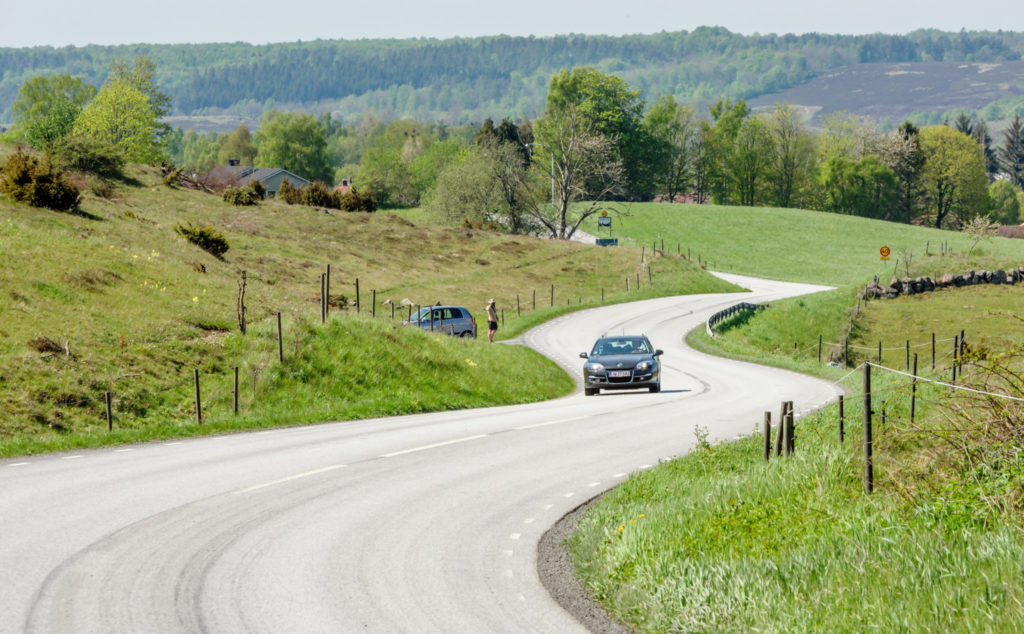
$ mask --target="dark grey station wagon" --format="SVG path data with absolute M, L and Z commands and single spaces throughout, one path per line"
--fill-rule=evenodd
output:
M 662 350 L 654 348 L 645 335 L 631 335 L 629 336 L 611 336 L 599 338 L 595 343 L 590 353 L 580 353 L 580 357 L 587 360 L 583 367 L 583 374 L 586 396 L 597 395 L 602 388 L 608 390 L 646 388 L 653 393 L 660 391 L 660 365 L 658 357 L 664 354 Z

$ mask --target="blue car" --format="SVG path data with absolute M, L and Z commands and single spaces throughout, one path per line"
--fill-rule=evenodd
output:
M 633 335 L 631 336 L 612 336 L 599 338 L 595 343 L 590 353 L 582 352 L 579 357 L 587 360 L 583 367 L 584 391 L 587 396 L 597 395 L 602 388 L 608 390 L 646 388 L 652 393 L 660 392 L 660 365 L 658 357 L 664 354 L 662 350 L 654 348 L 645 335 Z

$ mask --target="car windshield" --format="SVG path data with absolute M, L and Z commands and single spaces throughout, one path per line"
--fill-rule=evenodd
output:
M 610 338 L 598 340 L 593 349 L 591 356 L 633 354 L 649 354 L 651 351 L 645 339 L 634 337 L 625 337 L 621 338 Z

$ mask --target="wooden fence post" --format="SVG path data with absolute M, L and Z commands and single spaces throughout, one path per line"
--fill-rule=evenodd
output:
M 794 412 L 794 401 L 787 401 L 787 411 L 785 423 L 787 427 L 787 437 L 788 443 L 786 451 L 787 455 L 792 455 L 795 451 L 795 435 Z
M 844 397 L 841 393 L 838 398 L 838 413 L 839 419 L 838 423 L 839 436 L 839 440 L 841 444 L 844 442 L 845 436 Z
M 871 399 L 871 379 L 870 364 L 866 363 L 864 367 L 863 384 L 864 393 L 863 400 L 864 456 L 865 461 L 864 484 L 866 493 L 870 494 L 873 490 L 873 467 L 872 444 L 872 422 Z
M 532 308 L 534 310 L 536 310 L 536 289 L 533 289 Z
M 605 300 L 605 291 L 603 287 L 601 289 L 601 303 L 603 304 Z
M 952 360 L 952 382 L 955 383 L 957 375 L 957 357 L 959 348 L 959 344 L 958 335 L 955 335 L 954 338 L 953 355 Z
M 880 366 L 882 362 L 882 343 L 880 340 L 878 343 L 878 353 L 877 362 Z
M 916 400 L 917 373 L 918 369 L 918 354 L 915 352 L 913 359 L 913 370 L 912 372 L 913 376 L 911 390 L 910 419 L 910 423 L 913 424 L 915 418 Z
M 326 295 L 326 274 L 320 274 L 320 298 L 321 318 L 321 322 L 325 324 L 326 318 L 326 306 L 327 302 Z
M 626 280 L 626 292 L 629 293 L 630 287 L 630 279 L 627 275 Z
M 199 369 L 194 369 L 195 400 L 197 423 L 202 424 L 202 413 L 200 392 L 199 373 Z
M 376 297 L 376 289 L 372 289 L 372 311 L 371 316 L 375 318 L 376 314 L 376 304 L 377 306 Z
M 520 298 L 519 294 L 518 293 L 516 296 L 517 313 L 517 317 L 521 317 Z
M 278 338 L 279 358 L 279 362 L 283 363 L 283 343 L 282 324 L 282 320 L 281 313 L 280 310 L 277 314 L 277 330 Z
M 550 306 L 553 307 L 554 297 L 554 284 L 551 284 L 550 291 L 550 296 L 551 294 L 550 301 Z
M 784 421 L 786 406 L 783 401 L 780 410 L 779 422 L 776 433 L 774 450 L 776 456 L 782 456 L 785 427 L 783 421 Z
M 330 305 L 330 282 L 331 266 L 328 262 L 327 266 L 325 280 L 325 293 L 326 297 L 325 302 L 325 311 L 329 317 Z
M 359 313 L 361 309 L 360 302 L 360 295 L 359 280 L 357 277 L 355 281 L 355 285 L 356 303 L 357 313 Z
M 391 313 L 391 319 L 393 322 L 395 315 L 395 303 L 392 301 L 390 305 Z
M 910 372 L 910 348 L 909 339 L 906 340 L 906 345 L 905 349 L 906 353 L 906 371 Z
M 764 432 L 764 438 L 763 457 L 766 462 L 770 460 L 771 452 L 772 448 L 771 443 L 771 411 L 764 411 L 764 418 L 763 426 Z
M 935 359 L 936 355 L 935 342 L 935 334 L 933 331 L 931 334 L 931 368 L 933 372 L 935 369 Z
M 821 363 L 822 349 L 822 336 L 823 335 L 819 334 L 818 341 L 818 361 L 819 365 Z
M 108 427 L 108 432 L 113 430 L 113 426 L 112 406 L 111 399 L 111 392 L 107 391 L 105 394 L 106 416 Z
M 233 401 L 233 410 L 235 415 L 237 415 L 239 411 L 239 367 L 235 366 L 234 369 Z

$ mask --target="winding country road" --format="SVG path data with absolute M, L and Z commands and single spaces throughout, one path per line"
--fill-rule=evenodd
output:
M 0 461 L 0 632 L 571 632 L 585 628 L 551 599 L 537 578 L 536 553 L 541 535 L 568 511 L 639 470 L 689 450 L 695 443 L 695 425 L 707 428 L 711 441 L 752 433 L 764 411 L 795 400 L 798 413 L 820 406 L 840 393 L 831 384 L 795 373 L 715 358 L 688 349 L 683 336 L 714 312 L 739 301 L 763 301 L 815 291 L 821 287 L 722 276 L 754 289 L 752 293 L 679 296 L 586 310 L 557 319 L 527 334 L 522 340 L 578 374 L 583 351 L 603 332 L 643 332 L 664 351 L 661 393 L 621 392 L 585 398 L 581 392 L 545 403 L 348 422 Z

